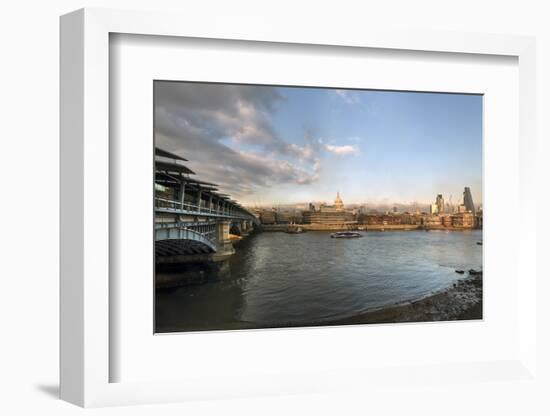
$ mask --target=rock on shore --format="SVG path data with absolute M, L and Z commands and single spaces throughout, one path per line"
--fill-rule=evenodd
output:
M 369 311 L 359 315 L 332 321 L 328 325 L 334 325 L 380 323 L 419 322 L 436 321 L 470 320 L 482 319 L 482 274 L 461 279 L 450 288 L 433 294 L 416 301 L 403 303 L 375 310 Z

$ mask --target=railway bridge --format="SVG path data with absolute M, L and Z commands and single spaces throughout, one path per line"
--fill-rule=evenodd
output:
M 187 262 L 201 260 L 220 260 L 234 253 L 234 249 L 229 236 L 230 228 L 245 238 L 259 223 L 259 219 L 227 194 L 220 192 L 218 185 L 197 179 L 194 172 L 186 166 L 186 158 L 156 147 L 155 152 L 155 254 L 157 263 Z

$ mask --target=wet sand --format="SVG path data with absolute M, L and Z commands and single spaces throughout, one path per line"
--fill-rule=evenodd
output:
M 260 326 L 245 322 L 240 322 L 239 329 L 268 328 L 301 327 L 334 326 L 369 324 L 394 323 L 431 322 L 443 321 L 482 320 L 482 275 L 470 276 L 465 274 L 465 277 L 446 289 L 436 292 L 417 300 L 408 301 L 340 319 L 317 321 L 305 324 L 289 323 L 281 323 L 277 325 L 264 325 Z
M 467 276 L 460 280 L 451 287 L 414 301 L 408 301 L 340 319 L 316 321 L 308 323 L 282 322 L 276 325 L 260 325 L 256 323 L 241 321 L 224 324 L 224 330 L 305 327 L 333 326 L 369 324 L 427 322 L 473 320 L 482 320 L 482 275 L 471 276 Z M 182 329 L 165 327 L 161 332 L 178 332 Z M 201 331 L 209 329 L 197 328 L 188 328 L 187 331 Z
M 465 277 L 448 289 L 432 294 L 416 301 L 406 302 L 383 308 L 366 312 L 359 315 L 322 323 L 326 325 L 337 325 L 383 323 L 416 322 L 439 321 L 470 320 L 482 320 L 482 275 Z

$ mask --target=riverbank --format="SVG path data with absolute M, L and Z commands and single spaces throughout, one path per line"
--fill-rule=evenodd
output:
M 465 231 L 471 231 L 478 228 L 466 227 L 457 227 L 431 226 L 427 227 L 416 224 L 394 224 L 384 225 L 378 224 L 370 225 L 362 224 L 344 225 L 346 226 L 336 225 L 310 224 L 297 224 L 305 231 L 347 231 L 351 230 L 384 232 L 387 231 Z M 260 231 L 271 232 L 284 232 L 288 230 L 289 224 L 264 224 L 259 227 Z
M 251 322 L 242 321 L 224 322 L 222 327 L 205 328 L 200 325 L 195 327 L 190 325 L 184 330 L 191 331 L 197 331 L 221 329 L 226 330 L 304 327 L 335 326 L 369 324 L 404 323 L 473 320 L 479 320 L 483 319 L 482 310 L 482 275 L 470 276 L 460 280 L 447 289 L 434 293 L 418 300 L 405 302 L 389 306 L 344 318 L 331 320 L 315 321 L 307 323 L 283 322 L 276 325 L 265 324 L 261 325 Z M 176 327 L 156 328 L 160 332 L 177 332 L 183 329 Z
M 481 247 L 477 243 L 483 238 L 479 229 L 471 232 L 457 233 L 427 232 L 365 233 L 363 238 L 336 242 L 325 232 L 309 232 L 299 235 L 280 233 L 260 233 L 234 243 L 236 252 L 225 261 L 190 270 L 191 266 L 165 265 L 156 269 L 159 288 L 156 293 L 156 329 L 161 332 L 200 331 L 294 327 L 334 326 L 362 324 L 446 321 L 482 318 L 482 277 L 454 273 L 454 268 L 469 269 L 483 264 Z M 386 305 L 377 310 L 375 305 Z
M 337 325 L 383 323 L 417 322 L 440 321 L 469 320 L 482 319 L 482 275 L 470 276 L 460 280 L 447 289 L 432 294 L 418 300 L 398 304 L 370 311 L 350 317 L 319 323 L 319 325 Z

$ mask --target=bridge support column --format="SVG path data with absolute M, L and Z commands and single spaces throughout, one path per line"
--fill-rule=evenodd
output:
M 184 209 L 185 197 L 185 182 L 182 180 L 179 192 L 179 201 L 181 205 L 181 209 Z
M 218 250 L 213 256 L 214 261 L 223 260 L 233 254 L 235 251 L 229 237 L 230 221 L 220 221 L 217 225 L 216 234 L 217 244 Z
M 245 220 L 242 220 L 240 221 L 241 235 L 244 237 L 248 235 L 250 230 L 249 221 Z
M 196 204 L 198 208 L 198 212 L 201 212 L 201 208 L 202 194 L 202 190 L 199 188 L 197 195 L 197 197 Z

